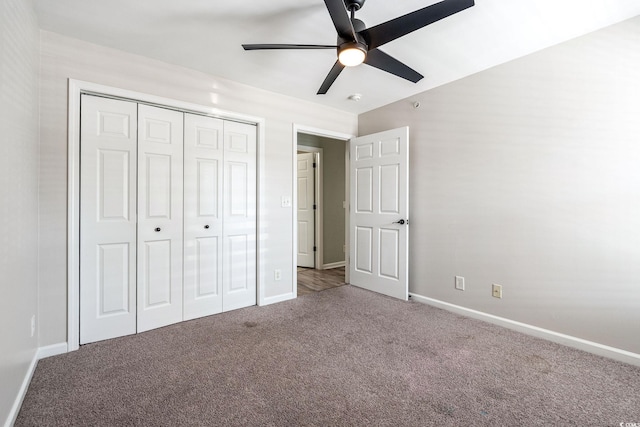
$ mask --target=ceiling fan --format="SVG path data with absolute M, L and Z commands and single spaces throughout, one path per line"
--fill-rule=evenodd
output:
M 415 83 L 421 80 L 424 76 L 401 62 L 378 49 L 381 46 L 398 38 L 470 7 L 474 6 L 474 0 L 445 0 L 410 13 L 369 28 L 360 20 L 355 18 L 355 12 L 364 5 L 365 0 L 324 0 L 327 8 L 337 32 L 337 45 L 281 44 L 242 44 L 244 50 L 307 49 L 337 49 L 338 59 L 323 82 L 317 94 L 326 94 L 333 83 L 346 66 L 355 66 L 364 63 Z

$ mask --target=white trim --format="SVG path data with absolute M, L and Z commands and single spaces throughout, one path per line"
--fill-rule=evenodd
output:
M 314 175 L 315 181 L 315 201 L 317 208 L 315 214 L 315 239 L 317 246 L 317 250 L 315 254 L 315 264 L 316 268 L 322 268 L 324 261 L 324 231 L 323 227 L 324 221 L 324 186 L 323 182 L 324 178 L 323 172 L 324 164 L 323 150 L 319 148 L 319 152 L 314 152 L 314 161 L 316 164 Z
M 37 348 L 33 356 L 21 385 L 4 425 L 6 427 L 11 427 L 15 422 L 27 392 L 34 373 L 37 366 L 38 361 L 47 357 L 63 354 L 67 352 L 67 343 L 65 342 Z
M 282 302 L 295 299 L 297 298 L 297 292 L 292 292 L 290 293 L 284 294 L 265 298 L 262 305 L 268 305 Z M 297 289 L 297 286 L 294 286 L 294 289 Z
M 80 144 L 80 126 L 79 122 L 81 83 L 70 78 L 68 90 L 68 126 L 67 130 L 68 136 L 68 181 L 67 200 L 68 204 L 67 245 L 67 279 L 68 283 L 67 290 L 68 299 L 67 304 L 67 339 L 69 352 L 79 349 L 79 226 L 79 194 L 80 190 L 79 186 L 80 158 L 79 148 Z
M 43 347 L 38 348 L 37 355 L 36 355 L 38 360 L 66 353 L 68 352 L 68 346 L 66 342 L 55 344 Z
M 322 269 L 323 263 L 323 248 L 324 244 L 323 237 L 323 211 L 324 207 L 323 200 L 323 148 L 300 145 L 297 145 L 297 151 L 309 152 L 314 154 L 314 161 L 316 164 L 316 168 L 314 168 L 314 202 L 317 207 L 314 222 L 314 233 L 315 245 L 317 249 L 314 258 L 314 268 L 318 269 Z M 297 218 L 297 173 L 296 175 L 296 189 L 294 193 L 294 205 L 296 212 L 296 220 Z M 297 220 L 296 222 L 296 231 L 297 229 Z M 294 238 L 297 239 L 297 234 Z
M 410 293 L 410 297 L 415 301 L 456 313 L 484 321 L 533 336 L 581 350 L 594 354 L 637 366 L 640 366 L 640 354 L 635 353 L 590 341 L 549 330 L 501 317 L 430 298 L 419 295 L 414 293 Z
M 297 298 L 297 263 L 298 243 L 297 210 L 298 199 L 297 196 L 297 167 L 298 133 L 297 126 L 294 122 L 292 130 L 292 156 L 291 160 L 292 168 L 292 241 L 292 281 L 291 285 L 292 287 L 291 292 L 292 298 Z
M 336 262 L 325 264 L 322 267 L 323 270 L 344 267 L 346 266 L 346 261 L 339 261 L 341 262 Z
M 350 167 L 351 169 L 350 160 L 350 146 L 351 140 L 347 140 L 345 144 L 345 221 L 345 248 L 344 252 L 345 260 L 345 283 L 350 283 L 350 210 L 350 204 L 351 200 L 350 195 L 351 182 Z
M 68 205 L 67 267 L 68 295 L 67 335 L 68 351 L 79 349 L 79 183 L 79 164 L 80 132 L 79 125 L 81 93 L 100 94 L 132 100 L 215 117 L 255 124 L 257 128 L 258 151 L 257 160 L 257 237 L 257 305 L 266 305 L 263 286 L 263 267 L 266 263 L 262 254 L 260 233 L 264 226 L 261 222 L 264 202 L 261 192 L 261 184 L 264 180 L 265 133 L 265 119 L 171 99 L 79 80 L 69 79 L 68 90 Z
M 262 286 L 268 282 L 263 280 L 265 273 L 266 260 L 260 249 L 263 241 L 261 236 L 262 230 L 266 228 L 262 221 L 262 212 L 267 212 L 266 199 L 263 195 L 266 194 L 266 172 L 266 140 L 265 119 L 258 119 L 257 126 L 257 168 L 256 175 L 258 178 L 256 186 L 257 200 L 257 209 L 256 239 L 257 251 L 256 268 L 257 304 L 259 306 L 267 305 L 265 296 L 266 286 Z
M 297 134 L 298 132 L 312 135 L 346 141 L 355 137 L 355 135 L 338 132 L 336 132 L 329 130 L 306 126 L 304 125 L 299 125 L 294 123 L 293 126 L 294 133 L 294 137 L 296 137 L 296 143 L 297 141 Z
M 38 360 L 37 355 L 37 349 L 33 356 L 21 385 L 19 389 L 13 404 L 6 418 L 4 426 L 7 427 L 12 427 L 15 422 L 28 389 L 30 383 L 36 368 Z
M 345 141 L 345 199 L 347 202 L 347 207 L 345 210 L 345 245 L 349 249 L 349 208 L 350 192 L 348 166 L 349 141 L 356 136 L 348 134 L 321 129 L 297 124 L 293 123 L 293 155 L 292 159 L 293 169 L 292 177 L 294 206 L 297 206 L 297 168 L 295 162 L 298 144 L 298 133 L 306 134 L 335 139 Z M 293 208 L 293 221 L 292 225 L 293 231 L 293 247 L 292 268 L 294 280 L 292 284 L 294 297 L 297 297 L 297 212 Z M 348 284 L 349 278 L 348 257 L 345 263 L 345 279 Z

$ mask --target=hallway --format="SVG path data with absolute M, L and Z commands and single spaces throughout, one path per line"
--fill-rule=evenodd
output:
M 329 289 L 345 285 L 345 267 L 323 270 L 318 270 L 310 268 L 298 267 L 297 270 L 297 293 L 298 297 L 328 289 Z

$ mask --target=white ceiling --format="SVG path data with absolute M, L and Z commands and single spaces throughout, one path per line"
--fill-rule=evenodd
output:
M 362 113 L 398 100 L 624 20 L 640 15 L 640 0 L 476 0 L 475 6 L 387 44 L 380 49 L 425 75 L 425 79 L 415 84 L 365 65 L 345 69 L 325 96 L 315 94 L 337 58 L 334 50 L 258 51 L 245 52 L 240 44 L 250 43 L 336 44 L 335 29 L 322 0 L 35 0 L 41 28 L 98 44 L 161 60 L 271 91 L 322 104 L 353 113 Z M 355 14 L 369 27 L 435 3 L 435 0 L 367 0 L 363 8 Z M 354 92 L 363 95 L 358 103 L 347 99 Z

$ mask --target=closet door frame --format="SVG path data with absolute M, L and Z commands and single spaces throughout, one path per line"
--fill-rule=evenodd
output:
M 257 201 L 256 199 L 257 212 L 256 235 L 259 236 L 263 227 L 261 213 L 264 201 L 262 183 L 265 179 L 263 167 L 265 150 L 265 118 L 241 114 L 143 93 L 111 87 L 81 80 L 68 79 L 68 171 L 67 272 L 68 293 L 67 308 L 67 352 L 79 349 L 80 272 L 79 242 L 80 218 L 80 94 L 87 94 L 127 100 L 177 110 L 182 112 L 199 114 L 227 120 L 256 125 L 257 148 L 256 169 Z M 272 302 L 266 300 L 262 283 L 264 263 L 260 252 L 260 239 L 256 238 L 257 243 L 256 276 L 257 305 L 261 306 Z

